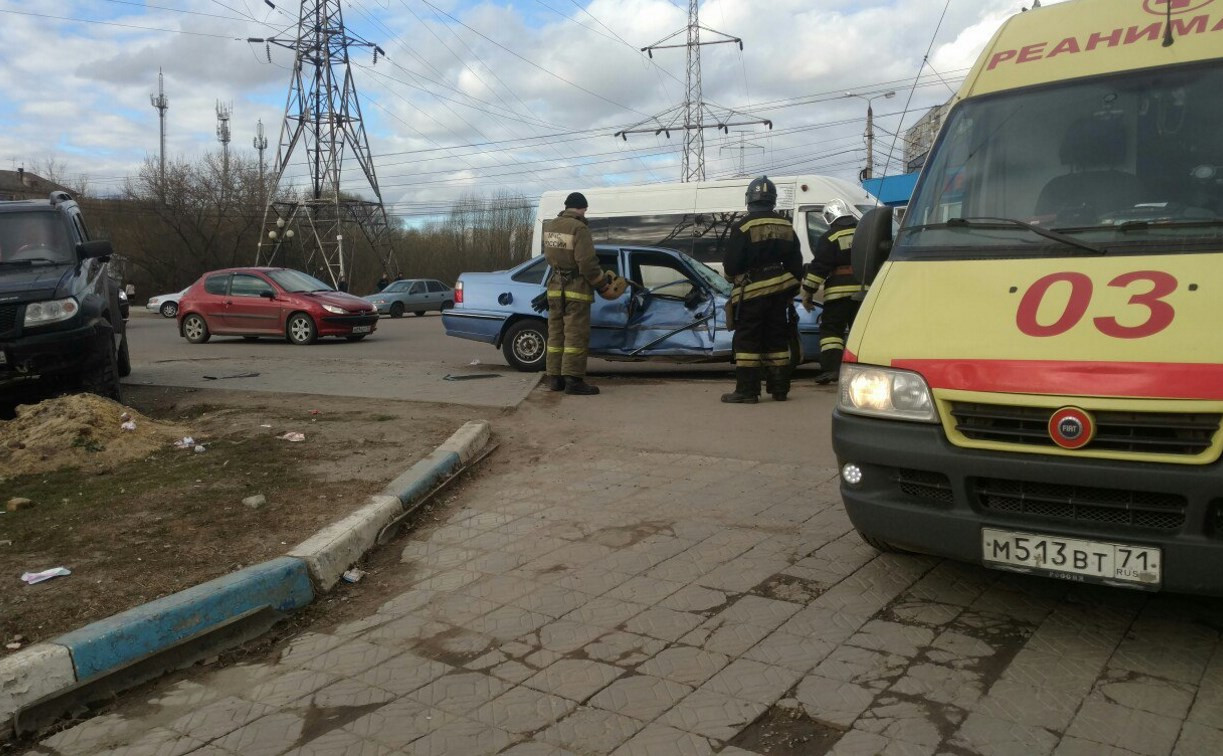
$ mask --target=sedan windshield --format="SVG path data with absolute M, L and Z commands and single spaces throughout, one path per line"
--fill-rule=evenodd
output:
M 321 291 L 334 291 L 332 287 L 318 279 L 296 270 L 283 269 L 269 272 L 268 276 L 287 292 L 294 293 Z
M 1085 251 L 1064 242 L 1070 234 L 1101 254 L 1117 252 L 1182 252 L 1217 249 L 1223 238 L 1223 144 L 1218 127 L 1223 121 L 1223 67 L 1212 65 L 1133 72 L 967 100 L 953 109 L 908 210 L 897 243 L 896 257 L 919 255 L 958 256 L 1070 255 Z M 1062 234 L 1060 241 L 1040 229 Z
M 680 253 L 682 257 L 699 276 L 707 284 L 715 291 L 725 296 L 729 296 L 731 292 L 732 286 L 726 279 L 711 268 L 705 264 L 685 254 Z
M 0 262 L 13 263 L 23 262 L 27 264 L 42 263 L 71 264 L 76 262 L 75 250 L 66 226 L 58 213 L 49 212 L 14 212 L 0 214 Z

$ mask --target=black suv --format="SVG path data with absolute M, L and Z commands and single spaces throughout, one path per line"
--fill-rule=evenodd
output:
M 0 201 L 0 405 L 17 403 L 36 389 L 82 389 L 118 400 L 120 396 L 119 378 L 131 373 L 125 327 L 120 311 L 119 287 L 107 272 L 113 249 L 109 241 L 91 241 L 79 207 L 66 192 L 52 192 L 48 200 Z

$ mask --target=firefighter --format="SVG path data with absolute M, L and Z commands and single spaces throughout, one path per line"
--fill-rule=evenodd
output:
M 855 279 L 851 264 L 851 247 L 857 220 L 850 212 L 846 203 L 840 200 L 831 200 L 824 208 L 822 213 L 830 228 L 820 237 L 813 252 L 813 260 L 808 264 L 802 286 L 802 305 L 809 313 L 813 308 L 813 299 L 820 286 L 824 288 L 823 311 L 820 322 L 820 363 L 822 372 L 816 378 L 816 384 L 828 384 L 837 382 L 847 336 L 858 311 L 865 287 Z
M 613 278 L 600 269 L 585 214 L 588 206 L 586 198 L 578 191 L 566 196 L 564 211 L 556 218 L 544 222 L 542 232 L 543 253 L 552 269 L 547 284 L 548 330 L 546 369 L 550 390 L 575 395 L 595 395 L 600 389 L 585 382 L 591 319 L 590 315 L 594 291 L 609 289 Z
M 774 211 L 777 195 L 776 185 L 765 176 L 752 181 L 746 191 L 747 215 L 731 229 L 724 261 L 725 276 L 734 283 L 730 300 L 735 326 L 732 344 L 736 367 L 736 389 L 720 398 L 725 403 L 756 403 L 759 399 L 761 374 L 763 370 L 767 390 L 774 400 L 786 401 L 790 386 L 790 331 L 794 320 L 793 299 L 800 286 L 802 259 L 800 243 L 790 221 Z

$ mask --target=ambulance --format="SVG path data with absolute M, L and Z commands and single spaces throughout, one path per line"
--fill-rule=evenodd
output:
M 1147 590 L 1223 595 L 1223 79 L 1223 0 L 1072 0 L 1015 15 L 998 31 L 957 93 L 901 224 L 894 225 L 890 208 L 874 209 L 860 223 L 853 250 L 853 269 L 870 287 L 847 344 L 832 432 L 847 515 L 864 539 L 878 549 L 922 552 L 1017 572 Z

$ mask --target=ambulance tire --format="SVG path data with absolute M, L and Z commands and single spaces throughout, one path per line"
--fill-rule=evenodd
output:
M 863 541 L 873 548 L 882 553 L 909 553 L 906 550 L 896 546 L 887 541 L 875 537 L 856 529 L 859 536 Z

